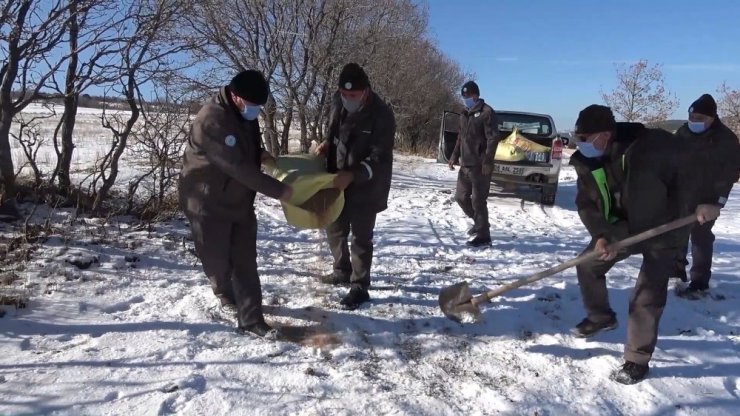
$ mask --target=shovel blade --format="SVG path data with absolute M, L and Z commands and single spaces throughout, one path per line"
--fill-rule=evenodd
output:
M 472 322 L 478 321 L 480 317 L 480 309 L 472 303 L 473 296 L 467 282 L 461 282 L 441 289 L 439 296 L 439 305 L 443 313 L 446 317 L 459 323 Z

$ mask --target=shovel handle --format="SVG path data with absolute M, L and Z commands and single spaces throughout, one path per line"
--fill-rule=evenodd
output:
M 596 252 L 592 250 L 577 257 L 567 261 L 559 265 L 543 271 L 529 277 L 521 279 L 498 288 L 490 290 L 473 298 L 471 302 L 475 305 L 488 301 L 492 298 L 509 291 L 553 275 L 572 267 L 600 257 L 600 253 Z M 620 250 L 661 234 L 687 226 L 697 221 L 695 213 L 693 214 L 645 231 L 610 245 L 608 248 L 612 250 Z

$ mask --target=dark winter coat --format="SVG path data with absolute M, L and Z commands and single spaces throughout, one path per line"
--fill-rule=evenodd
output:
M 733 185 L 737 182 L 740 175 L 740 141 L 734 133 L 717 118 L 713 124 L 704 133 L 696 134 L 690 131 L 686 123 L 676 132 L 677 139 L 685 143 L 691 159 L 690 173 L 696 183 L 696 204 L 718 204 L 724 207 Z
M 497 118 L 495 112 L 491 106 L 486 104 L 483 99 L 479 99 L 473 107 L 460 113 L 459 133 L 457 142 L 451 157 L 452 161 L 459 162 L 460 166 L 475 167 L 486 165 L 492 166 L 500 137 Z
M 253 205 L 257 191 L 273 198 L 278 198 L 284 193 L 285 185 L 260 171 L 260 161 L 263 150 L 261 146 L 261 134 L 258 121 L 245 121 L 228 96 L 226 88 L 222 88 L 219 93 L 209 100 L 200 110 L 192 123 L 183 160 L 183 166 L 179 179 L 179 194 L 181 207 L 188 216 L 215 217 L 228 221 L 242 222 L 254 219 Z
M 687 159 L 685 149 L 676 143 L 671 133 L 661 129 L 650 129 L 639 123 L 617 123 L 616 134 L 609 144 L 602 158 L 586 158 L 578 150 L 572 155 L 570 164 L 574 166 L 577 173 L 577 187 L 576 204 L 580 218 L 593 238 L 603 238 L 613 242 L 688 215 L 691 211 L 692 186 L 687 186 L 684 172 Z M 646 241 L 641 247 L 660 248 L 679 248 L 689 232 L 687 227 Z M 602 192 L 598 187 L 595 173 L 603 168 L 609 192 Z M 606 204 L 611 205 L 610 209 L 605 209 Z
M 348 113 L 343 107 L 339 94 L 335 94 L 330 115 L 328 132 L 327 171 L 333 174 L 341 170 L 353 171 L 354 180 L 344 192 L 346 209 L 370 211 L 376 213 L 384 211 L 387 207 L 392 175 L 396 124 L 393 110 L 373 91 L 362 109 L 354 113 Z M 346 150 L 346 156 L 342 161 L 338 161 L 338 149 L 340 145 Z

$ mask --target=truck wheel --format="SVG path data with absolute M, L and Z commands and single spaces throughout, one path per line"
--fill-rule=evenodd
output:
M 557 184 L 555 185 L 550 185 L 542 187 L 541 192 L 541 203 L 544 205 L 551 206 L 555 204 L 556 195 L 557 191 Z

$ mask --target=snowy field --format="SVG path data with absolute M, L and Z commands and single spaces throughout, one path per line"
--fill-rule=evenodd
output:
M 556 207 L 541 207 L 535 195 L 496 193 L 489 200 L 493 245 L 490 249 L 469 249 L 464 245 L 470 224 L 452 199 L 456 173 L 430 160 L 398 156 L 396 162 L 390 208 L 379 216 L 370 303 L 352 312 L 335 307 L 346 290 L 320 284 L 314 279 L 331 268 L 328 246 L 322 232 L 296 230 L 286 224 L 278 202 L 259 197 L 256 208 L 259 220 L 259 264 L 268 321 L 282 327 L 294 342 L 271 342 L 236 334 L 232 323 L 213 316 L 215 299 L 192 249 L 187 223 L 181 220 L 145 227 L 120 217 L 109 222 L 73 217 L 68 210 L 38 210 L 33 223 L 53 222 L 55 235 L 43 242 L 17 274 L 33 297 L 25 310 L 5 307 L 6 315 L 0 319 L 0 414 L 121 415 L 633 415 L 740 415 L 740 190 L 737 185 L 717 224 L 712 298 L 689 302 L 670 293 L 649 378 L 633 386 L 618 385 L 607 377 L 620 363 L 626 332 L 628 298 L 641 262 L 638 255 L 614 267 L 608 278 L 611 300 L 621 325 L 618 329 L 587 340 L 573 338 L 568 330 L 584 317 L 574 269 L 506 294 L 483 306 L 482 322 L 462 325 L 444 318 L 436 302 L 440 288 L 465 279 L 476 293 L 540 271 L 575 256 L 590 240 L 574 209 L 575 171 L 563 167 Z M 5 225 L 1 233 L 9 237 L 20 232 Z

